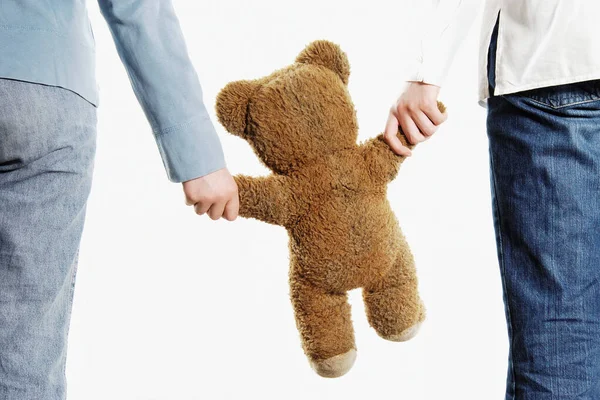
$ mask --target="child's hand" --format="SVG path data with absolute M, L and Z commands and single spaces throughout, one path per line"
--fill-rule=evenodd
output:
M 394 105 L 391 107 L 384 135 L 385 141 L 396 154 L 404 156 L 409 156 L 413 153 L 407 147 L 403 146 L 400 140 L 397 136 L 399 125 L 408 142 L 412 144 L 416 144 L 425 140 L 435 133 L 439 125 L 447 119 L 447 114 L 441 112 L 438 108 L 437 99 L 440 91 L 440 87 L 419 82 L 411 82 L 407 88 Z
M 237 185 L 227 169 L 223 168 L 212 173 L 189 181 L 183 182 L 186 204 L 194 207 L 196 214 L 201 215 L 207 213 L 211 219 L 216 220 L 222 217 L 230 221 L 236 220 L 239 210 L 239 198 Z

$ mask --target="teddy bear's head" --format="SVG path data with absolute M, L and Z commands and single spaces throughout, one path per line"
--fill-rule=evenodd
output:
M 284 174 L 310 161 L 336 151 L 356 146 L 358 128 L 355 111 L 347 87 L 350 69 L 346 54 L 336 45 L 327 41 L 316 41 L 307 46 L 297 57 L 295 63 L 260 79 L 238 81 L 227 84 L 217 96 L 216 110 L 219 121 L 229 132 L 247 140 L 265 165 L 275 172 Z

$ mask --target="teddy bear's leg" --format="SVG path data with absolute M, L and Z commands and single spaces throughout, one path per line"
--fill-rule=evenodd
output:
M 302 338 L 302 345 L 312 367 L 320 376 L 333 378 L 341 376 L 348 372 L 353 365 L 356 357 L 356 349 L 350 311 L 346 293 L 329 293 L 303 280 L 292 277 L 290 281 L 291 287 L 291 298 L 295 313 L 296 323 Z
M 414 259 L 405 241 L 404 245 L 399 253 L 395 263 L 384 278 L 364 288 L 363 295 L 368 319 L 370 324 L 382 338 L 393 341 L 405 341 L 414 337 L 418 331 L 421 324 L 425 318 L 425 308 L 418 293 L 418 285 Z

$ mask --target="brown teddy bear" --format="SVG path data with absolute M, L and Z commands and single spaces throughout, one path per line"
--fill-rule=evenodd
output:
M 414 336 L 425 317 L 425 310 L 419 296 L 417 279 L 413 257 L 386 197 L 386 185 L 394 179 L 404 158 L 393 153 L 380 135 L 360 145 L 356 144 L 358 128 L 354 106 L 347 88 L 350 69 L 346 54 L 336 45 L 327 41 L 316 41 L 307 46 L 298 56 L 295 63 L 260 79 L 229 83 L 218 95 L 216 109 L 219 121 L 229 132 L 246 140 L 261 160 L 274 173 L 265 177 L 236 176 L 240 197 L 240 215 L 285 227 L 289 233 L 291 298 L 304 350 L 316 372 L 323 377 L 339 377 L 351 369 L 356 357 L 356 348 L 347 291 L 361 287 L 369 322 L 381 337 L 394 341 L 406 341 Z M 400 134 L 401 141 L 410 148 L 414 147 Z

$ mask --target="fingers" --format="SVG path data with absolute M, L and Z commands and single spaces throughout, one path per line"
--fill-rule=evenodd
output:
M 226 202 L 220 201 L 222 202 L 218 202 L 211 205 L 207 212 L 208 216 L 213 220 L 217 220 L 221 218 L 223 215 L 226 204 Z
M 194 205 L 196 214 L 201 215 L 207 214 L 212 220 L 216 220 L 223 218 L 229 221 L 233 221 L 237 218 L 239 211 L 239 198 L 237 194 L 229 199 L 224 199 L 214 202 L 199 202 Z
M 399 122 L 402 129 L 407 139 L 411 144 L 415 144 L 421 142 L 425 140 L 425 138 L 411 117 L 408 113 L 404 113 L 400 115 Z
M 439 95 L 440 87 L 438 86 L 421 82 L 413 82 L 409 84 L 390 111 L 390 118 L 392 114 L 395 119 L 395 123 L 399 124 L 409 144 L 414 145 L 427 139 L 433 135 L 441 124 L 447 120 L 447 114 L 444 107 L 437 100 Z M 394 142 L 387 131 L 392 129 L 390 119 L 388 120 L 388 124 L 386 128 L 386 138 L 392 147 Z
M 404 104 L 400 104 L 391 111 L 406 137 L 409 143 L 414 144 L 420 143 L 433 135 L 438 129 L 439 125 L 447 120 L 447 113 L 442 113 L 434 102 L 433 106 L 416 107 L 412 107 Z M 391 129 L 389 118 L 386 130 Z
M 426 139 L 433 135 L 437 130 L 437 128 L 424 112 L 418 111 L 410 114 L 411 117 L 419 132 L 424 139 Z
M 396 154 L 403 156 L 411 156 L 412 154 L 411 150 L 403 145 L 397 135 L 399 127 L 398 121 L 395 116 L 391 111 L 386 125 L 384 136 L 384 140 Z
M 204 202 L 199 202 L 195 204 L 194 203 L 194 208 L 197 215 L 203 215 L 211 208 L 212 204 L 211 202 L 207 201 L 202 201 Z
M 183 186 L 185 197 L 185 203 L 189 206 L 193 205 L 196 214 L 201 215 L 207 214 L 211 219 L 216 220 L 222 217 L 230 221 L 232 221 L 237 218 L 239 210 L 239 197 L 237 183 L 226 168 L 223 168 L 203 176 L 183 182 Z
M 224 218 L 229 221 L 232 221 L 236 219 L 239 213 L 239 196 L 236 195 L 226 204 L 225 209 L 223 215 Z
M 429 104 L 422 109 L 426 117 L 436 126 L 441 124 L 446 121 L 448 116 L 446 112 L 442 113 L 436 104 Z

